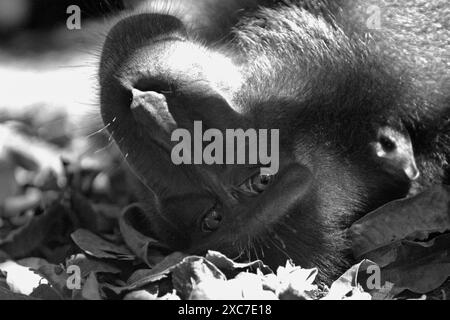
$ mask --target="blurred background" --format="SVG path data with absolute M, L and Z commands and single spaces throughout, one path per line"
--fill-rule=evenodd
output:
M 56 183 L 58 187 L 65 184 L 61 180 L 65 178 L 64 158 L 76 163 L 90 154 L 98 158 L 94 164 L 89 158 L 88 168 L 104 166 L 113 159 L 109 155 L 112 144 L 102 128 L 97 101 L 96 73 L 98 62 L 98 55 L 105 32 L 105 19 L 121 10 L 134 1 L 106 0 L 0 0 L 0 231 L 3 224 L 2 219 L 7 211 L 8 203 L 30 204 L 26 208 L 34 208 L 41 200 L 41 196 L 27 202 L 29 186 L 43 186 L 56 175 Z M 67 28 L 66 22 L 70 15 L 66 9 L 73 4 L 81 8 L 81 28 L 73 30 Z M 21 179 L 23 171 L 32 178 Z M 22 207 L 18 212 L 25 212 Z
M 95 77 L 96 53 L 99 49 L 102 32 L 97 26 L 108 16 L 125 7 L 121 0 L 0 0 L 0 120 L 10 117 L 17 119 L 19 115 L 34 109 L 77 113 L 84 113 L 87 105 L 95 103 L 93 97 Z M 66 26 L 66 21 L 70 15 L 66 12 L 69 5 L 78 5 L 81 10 L 81 29 L 69 30 Z
M 120 212 L 121 207 L 130 203 L 131 196 L 126 184 L 120 161 L 115 159 L 116 151 L 102 128 L 97 100 L 96 73 L 99 53 L 104 35 L 106 18 L 127 7 L 131 2 L 124 3 L 118 0 L 0 0 L 0 262 L 3 251 L 16 252 L 18 256 L 27 256 L 33 250 L 33 255 L 42 256 L 34 251 L 42 245 L 29 231 L 24 232 L 26 245 L 11 237 L 15 230 L 36 221 L 35 217 L 40 216 L 51 203 L 60 202 L 66 192 L 73 189 L 93 199 L 97 203 L 107 204 L 109 212 Z M 52 242 L 62 234 L 53 230 L 46 237 L 45 243 L 51 242 L 51 255 L 45 256 L 50 260 L 59 262 L 68 251 L 64 245 L 60 256 L 53 255 L 61 245 L 62 241 Z M 72 5 L 78 5 L 81 10 L 81 29 L 69 30 L 66 23 L 69 16 L 66 9 Z M 41 227 L 53 225 L 47 221 L 39 226 L 39 234 L 45 233 Z M 5 246 L 15 246 L 6 251 Z M 62 226 L 71 225 L 65 221 Z M 115 186 L 121 186 L 118 192 Z
M 82 10 L 83 16 L 88 19 L 94 18 L 108 14 L 119 9 L 123 9 L 124 6 L 121 0 L 22 0 L 0 0 L 0 35 L 3 40 L 11 40 L 27 31 L 43 31 L 64 26 L 67 18 L 66 9 L 71 5 L 78 5 Z

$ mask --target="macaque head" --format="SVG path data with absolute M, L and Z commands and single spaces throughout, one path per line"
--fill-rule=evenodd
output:
M 101 112 L 104 122 L 130 166 L 143 185 L 143 199 L 147 206 L 148 230 L 175 250 L 198 253 L 214 248 L 232 256 L 262 257 L 269 265 L 280 265 L 290 258 L 303 266 L 333 264 L 320 258 L 326 252 L 337 251 L 344 241 L 336 227 L 347 224 L 355 212 L 361 213 L 393 198 L 405 195 L 410 183 L 418 174 L 410 139 L 407 132 L 388 126 L 361 125 L 353 130 L 351 135 L 340 137 L 337 125 L 321 114 L 311 114 L 304 106 L 308 101 L 300 97 L 307 73 L 296 73 L 297 81 L 290 81 L 290 91 L 298 93 L 288 95 L 289 90 L 269 91 L 276 86 L 267 69 L 263 70 L 264 63 L 254 63 L 249 55 L 232 48 L 211 49 L 194 42 L 180 20 L 170 15 L 144 13 L 124 18 L 111 29 L 104 45 L 100 64 Z M 267 59 L 266 63 L 273 63 L 278 77 L 293 77 L 290 70 L 277 66 L 284 62 Z M 265 83 L 264 92 L 252 85 L 254 81 Z M 301 126 L 292 123 L 299 118 Z M 342 258 L 336 253 L 336 261 Z

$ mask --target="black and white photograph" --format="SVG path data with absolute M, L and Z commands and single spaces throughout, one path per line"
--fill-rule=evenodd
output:
M 157 303 L 164 312 L 186 318 L 217 318 L 221 316 L 275 316 L 283 311 L 283 300 L 450 300 L 450 1 L 441 0 L 0 0 L 0 300 L 127 300 L 178 301 Z

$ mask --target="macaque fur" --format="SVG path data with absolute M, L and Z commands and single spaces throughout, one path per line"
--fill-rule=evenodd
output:
M 362 10 L 367 4 L 359 0 L 350 5 L 339 1 L 180 0 L 176 1 L 142 1 L 135 10 L 120 17 L 109 32 L 103 47 L 99 72 L 102 119 L 134 173 L 142 183 L 141 197 L 145 207 L 146 229 L 174 250 L 200 254 L 211 248 L 242 259 L 260 258 L 272 266 L 284 265 L 287 258 L 304 267 L 318 266 L 325 279 L 337 274 L 350 262 L 345 230 L 355 219 L 386 203 L 432 184 L 445 182 L 450 146 L 449 100 L 443 87 L 435 81 L 433 95 L 422 86 L 424 79 L 414 73 L 425 66 L 413 65 L 401 56 L 413 54 L 383 33 L 393 30 L 371 31 L 360 20 Z M 260 177 L 258 167 L 233 165 L 175 166 L 170 159 L 171 133 L 174 128 L 184 128 L 192 132 L 194 121 L 202 121 L 206 128 L 280 129 L 280 172 L 272 177 Z M 146 95 L 151 101 L 149 105 L 129 108 L 137 92 Z M 448 76 L 448 69 L 439 71 Z

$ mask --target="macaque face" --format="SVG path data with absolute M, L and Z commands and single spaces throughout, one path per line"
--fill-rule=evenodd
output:
M 270 200 L 276 198 L 286 209 L 294 206 L 299 198 L 307 191 L 311 182 L 311 171 L 295 161 L 286 148 L 278 149 L 270 148 L 275 144 L 279 147 L 279 141 L 269 141 L 267 149 L 277 162 L 281 159 L 283 163 L 277 164 L 276 172 L 264 174 L 263 166 L 260 162 L 238 164 L 231 161 L 227 165 L 227 130 L 234 129 L 248 130 L 253 128 L 264 129 L 268 127 L 258 128 L 258 124 L 233 99 L 241 86 L 242 77 L 238 66 L 228 57 L 174 37 L 157 41 L 151 38 L 132 39 L 133 46 L 115 43 L 115 35 L 133 33 L 126 28 L 133 28 L 141 17 L 132 17 L 119 23 L 110 33 L 109 40 L 105 45 L 101 71 L 102 114 L 105 122 L 129 163 L 141 181 L 155 193 L 161 205 L 161 213 L 155 214 L 153 225 L 172 221 L 164 228 L 156 227 L 156 231 L 170 229 L 163 236 L 174 247 L 195 251 L 227 245 L 245 247 L 240 236 L 252 229 L 255 236 L 265 230 L 265 225 L 277 220 L 277 203 Z M 201 121 L 206 136 L 208 128 L 222 134 L 223 159 L 211 164 L 200 163 L 176 164 L 173 155 L 177 142 L 172 140 L 177 130 L 183 129 L 194 139 L 196 135 L 194 124 Z M 201 139 L 201 156 L 205 154 L 207 142 Z M 230 160 L 238 160 L 239 151 L 236 145 L 234 156 Z M 244 142 L 244 150 L 252 144 L 247 138 Z M 160 222 L 158 216 L 165 216 Z M 130 50 L 123 50 L 123 45 Z M 144 40 L 143 44 L 135 43 Z
M 216 249 L 233 256 L 262 257 L 271 265 L 280 265 L 290 258 L 302 265 L 325 265 L 342 259 L 338 252 L 345 242 L 340 230 L 353 216 L 406 194 L 410 183 L 419 176 L 410 139 L 406 132 L 389 125 L 381 126 L 343 108 L 342 114 L 310 112 L 304 101 L 331 101 L 339 106 L 330 96 L 336 91 L 312 93 L 306 89 L 307 84 L 319 81 L 306 60 L 298 63 L 303 69 L 293 68 L 286 62 L 293 53 L 269 43 L 254 51 L 255 57 L 245 51 L 211 49 L 192 41 L 182 22 L 173 16 L 149 13 L 129 16 L 120 21 L 109 33 L 103 48 L 100 70 L 100 85 L 101 111 L 104 122 L 133 171 L 142 183 L 151 232 L 174 249 L 195 253 Z M 226 133 L 240 129 L 245 133 L 241 145 L 233 144 Z M 346 112 L 349 123 L 356 121 L 356 126 L 349 131 L 341 118 Z M 323 78 L 324 86 L 345 86 L 329 79 Z M 183 149 L 180 140 L 187 139 L 192 150 Z M 289 80 L 280 90 L 276 79 Z M 273 139 L 260 139 L 264 132 Z M 334 255 L 323 262 L 322 255 Z M 265 56 L 259 50 L 270 51 Z M 245 160 L 239 161 L 244 152 Z

